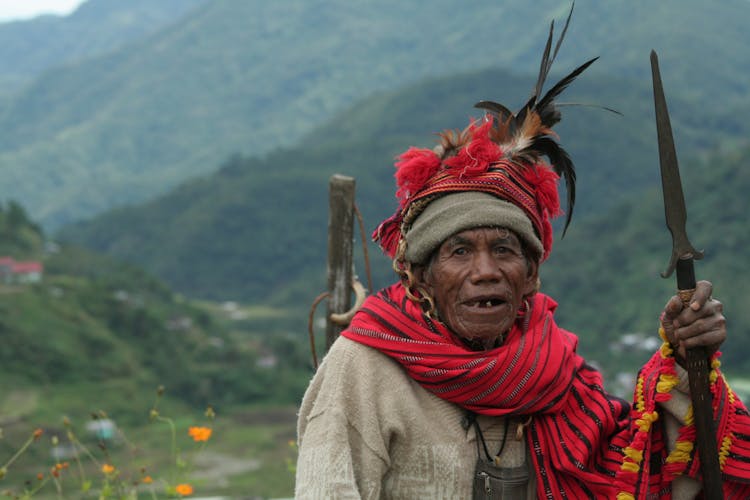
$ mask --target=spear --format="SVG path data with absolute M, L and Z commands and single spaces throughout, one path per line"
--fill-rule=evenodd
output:
M 688 239 L 686 231 L 686 210 L 670 121 L 660 75 L 656 52 L 651 50 L 651 62 L 660 163 L 666 220 L 667 226 L 672 234 L 673 248 L 669 266 L 661 277 L 667 278 L 676 270 L 677 287 L 679 297 L 686 306 L 690 303 L 696 284 L 693 261 L 703 257 L 703 253 L 694 249 Z M 708 355 L 704 347 L 695 347 L 686 350 L 686 369 L 688 373 L 691 399 L 696 430 L 696 438 L 702 474 L 704 497 L 709 500 L 719 500 L 723 498 L 721 476 L 713 415 L 713 409 L 709 383 Z

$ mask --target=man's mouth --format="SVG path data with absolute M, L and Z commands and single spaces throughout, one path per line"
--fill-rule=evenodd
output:
M 500 298 L 494 297 L 482 297 L 472 300 L 466 301 L 465 304 L 470 307 L 479 308 L 490 308 L 502 305 L 506 303 L 506 301 Z

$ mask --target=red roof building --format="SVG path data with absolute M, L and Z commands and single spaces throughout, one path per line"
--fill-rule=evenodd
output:
M 17 283 L 35 283 L 41 281 L 43 273 L 43 264 L 38 261 L 16 261 L 11 257 L 0 257 L 0 280 L 4 283 L 8 284 Z

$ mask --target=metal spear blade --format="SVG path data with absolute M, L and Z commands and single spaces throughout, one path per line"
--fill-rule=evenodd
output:
M 702 258 L 703 254 L 695 250 L 688 240 L 685 228 L 686 218 L 686 210 L 668 112 L 662 86 L 656 53 L 652 50 L 651 59 L 660 163 L 667 224 L 673 238 L 673 250 L 669 267 L 661 276 L 668 277 L 676 269 L 679 296 L 685 306 L 689 304 L 696 286 L 694 271 L 693 260 Z M 685 364 L 688 374 L 696 433 L 696 442 L 700 459 L 704 496 L 711 500 L 721 500 L 723 496 L 720 464 L 718 458 L 712 400 L 710 388 L 708 357 L 704 347 L 694 347 L 686 350 L 686 359 Z
M 660 165 L 667 226 L 672 234 L 673 244 L 672 255 L 667 269 L 661 275 L 666 278 L 670 276 L 674 270 L 679 259 L 699 259 L 703 258 L 703 252 L 696 250 L 689 241 L 686 230 L 686 221 L 687 217 L 684 198 L 670 120 L 661 80 L 656 51 L 651 51 L 651 64 L 653 80 L 654 96 Z

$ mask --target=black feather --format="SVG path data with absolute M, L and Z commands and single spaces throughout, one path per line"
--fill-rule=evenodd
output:
M 501 104 L 491 101 L 480 101 L 473 106 L 479 109 L 484 109 L 497 119 L 495 126 L 496 127 L 503 123 L 508 122 L 508 134 L 511 136 L 515 135 L 518 124 L 513 112 Z
M 515 114 L 506 107 L 501 104 L 491 101 L 478 101 L 474 106 L 475 108 L 487 110 L 498 119 L 499 123 L 502 123 L 508 120 L 508 118 L 513 117 Z
M 565 223 L 562 236 L 564 236 L 572 218 L 575 201 L 576 191 L 575 187 L 576 181 L 576 174 L 573 162 L 566 151 L 554 140 L 548 136 L 539 136 L 534 138 L 532 142 L 523 152 L 527 152 L 545 156 L 549 159 L 550 164 L 558 175 L 564 179 L 566 185 L 567 199 L 567 206 Z
M 555 105 L 557 107 L 591 107 L 601 109 L 624 117 L 623 113 L 615 109 L 605 106 L 597 104 L 592 103 L 576 102 L 556 102 Z
M 572 2 L 571 7 L 562 32 L 557 40 L 554 51 L 550 58 L 550 53 L 554 29 L 554 19 L 551 23 L 548 37 L 540 65 L 540 69 L 536 84 L 534 88 L 534 93 L 526 106 L 530 108 L 534 106 L 536 100 L 541 95 L 544 83 L 560 48 L 568 28 L 572 15 L 574 7 L 574 2 Z
M 479 101 L 474 107 L 486 110 L 501 123 L 509 121 L 507 142 L 521 144 L 528 140 L 528 145 L 521 150 L 516 150 L 513 154 L 513 159 L 520 162 L 534 164 L 542 157 L 546 157 L 553 170 L 565 181 L 567 197 L 567 207 L 564 227 L 562 235 L 564 236 L 572 218 L 576 194 L 576 174 L 573 162 L 566 151 L 550 136 L 545 134 L 561 119 L 561 115 L 554 101 L 570 84 L 598 58 L 591 59 L 578 67 L 556 83 L 542 96 L 544 85 L 568 29 L 574 7 L 573 2 L 564 26 L 558 39 L 553 48 L 554 20 L 550 25 L 549 33 L 539 68 L 539 73 L 531 96 L 522 108 L 515 114 L 501 104 L 490 101 Z M 515 137 L 526 121 L 532 114 L 538 114 L 542 128 L 524 128 L 524 133 L 539 134 L 529 138 Z
M 550 127 L 560 121 L 560 114 L 554 109 L 554 99 L 563 91 L 584 71 L 595 61 L 599 58 L 595 57 L 584 63 L 578 67 L 554 85 L 536 104 L 535 109 L 539 114 L 543 124 Z
M 565 25 L 556 45 L 555 50 L 552 57 L 552 62 L 555 59 L 559 50 L 568 28 L 570 21 L 571 20 L 575 2 L 572 2 L 571 7 Z
M 533 106 L 535 100 L 541 93 L 542 88 L 550 67 L 551 67 L 551 62 L 549 58 L 554 28 L 554 19 L 550 25 L 549 33 L 545 48 L 540 64 L 539 74 L 537 80 L 533 93 L 530 100 L 527 104 L 528 107 Z

